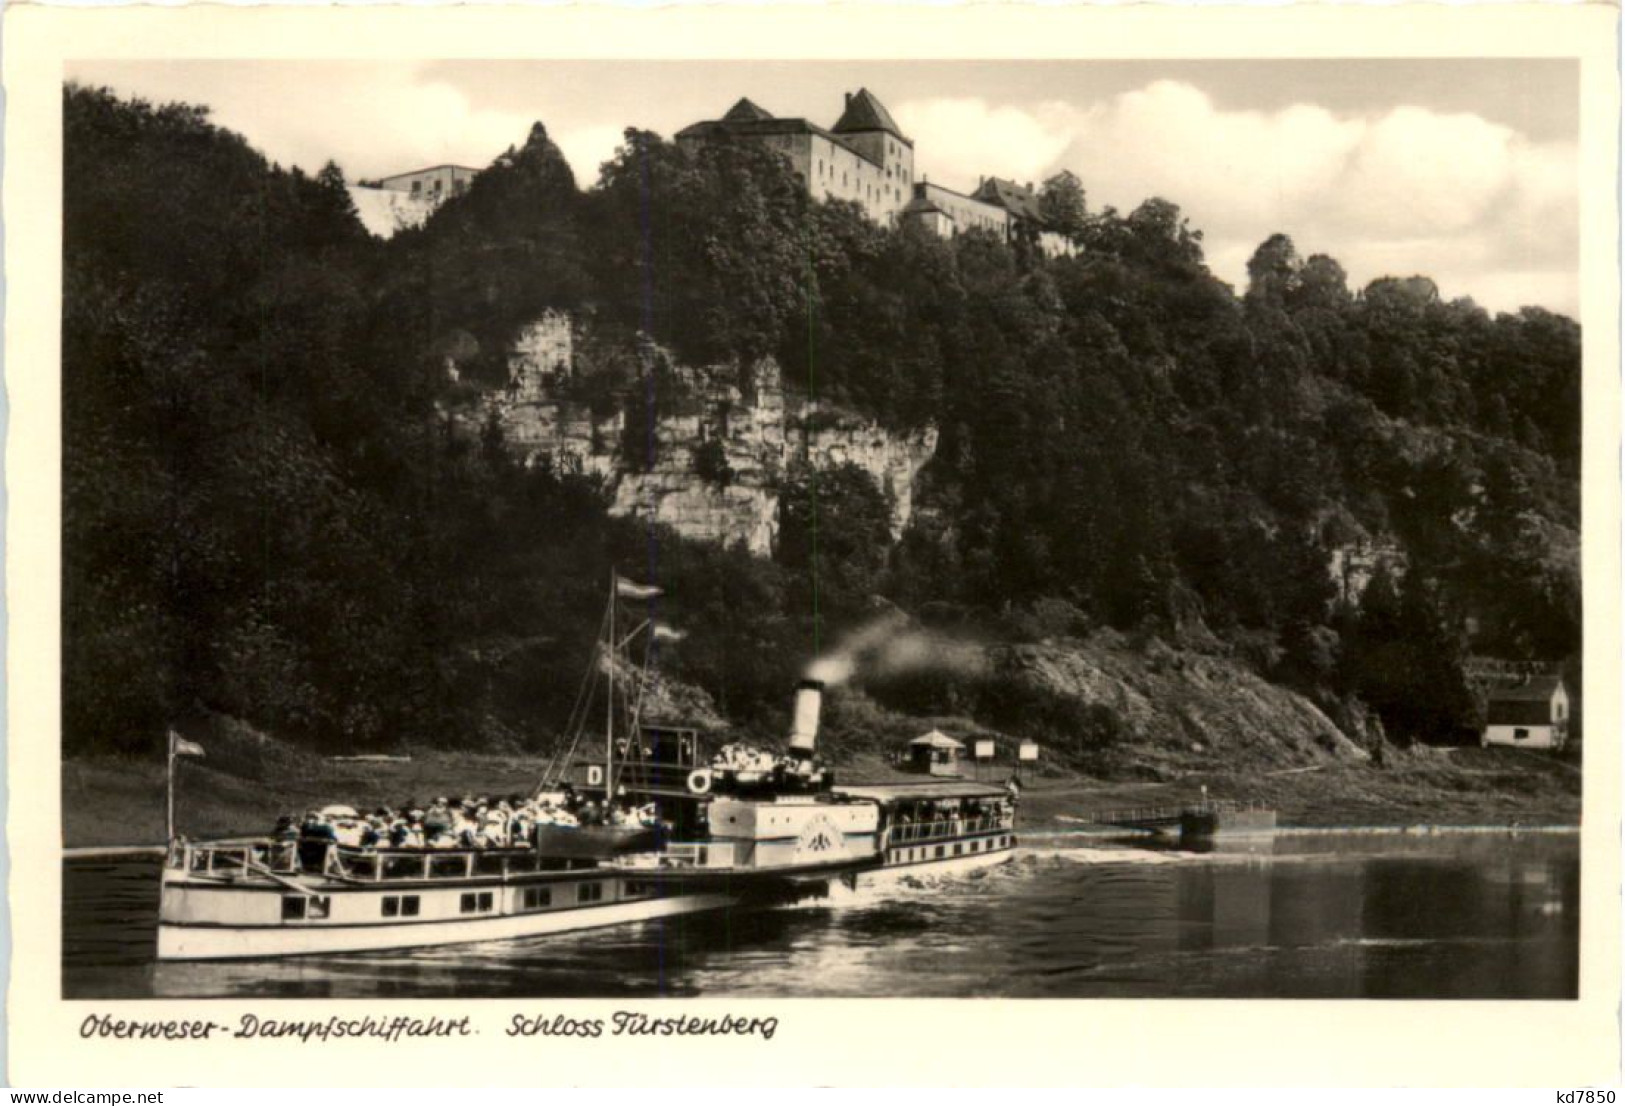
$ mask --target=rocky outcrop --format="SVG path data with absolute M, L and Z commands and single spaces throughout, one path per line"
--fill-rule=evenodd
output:
M 655 372 L 656 388 L 630 380 L 612 399 L 593 385 L 612 371 L 582 351 L 576 324 L 564 313 L 550 312 L 523 329 L 509 354 L 509 387 L 485 397 L 479 419 L 495 418 L 509 447 L 528 463 L 546 462 L 605 480 L 613 514 L 657 521 L 692 539 L 745 547 L 761 556 L 771 554 L 778 534 L 780 489 L 786 474 L 801 464 L 822 470 L 852 463 L 868 473 L 888 499 L 893 534 L 899 538 L 913 515 L 915 480 L 936 449 L 935 427 L 898 435 L 855 413 L 815 402 L 785 388 L 777 362 L 764 358 L 742 373 L 737 365 L 686 367 L 655 346 L 644 347 L 635 359 L 645 372 Z M 652 394 L 657 415 L 651 427 L 629 432 L 627 411 L 640 412 Z
M 1154 774 L 1215 766 L 1268 769 L 1367 760 L 1368 753 L 1307 698 L 1265 680 L 1236 659 L 1172 648 L 1157 640 L 1132 648 L 1109 633 L 1086 640 L 1007 646 L 996 649 L 991 665 L 1009 703 L 1026 704 L 1025 710 L 1077 718 L 1081 752 L 1090 752 L 1097 763 Z M 1073 709 L 1063 713 L 1054 709 L 1058 703 Z

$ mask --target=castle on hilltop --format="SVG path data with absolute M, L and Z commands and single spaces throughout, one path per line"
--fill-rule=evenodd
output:
M 1049 228 L 1041 213 L 1034 187 L 995 177 L 983 178 L 976 191 L 968 195 L 916 178 L 914 142 L 902 132 L 883 103 L 866 89 L 846 94 L 844 112 L 829 130 L 802 118 L 776 117 L 749 99 L 743 97 L 720 119 L 694 123 L 675 135 L 679 147 L 690 149 L 721 139 L 754 141 L 778 152 L 788 160 L 814 199 L 853 201 L 873 220 L 886 226 L 913 219 L 945 238 L 973 228 L 985 229 L 1010 241 L 1025 238 L 1051 257 L 1076 252 L 1071 240 Z
M 783 155 L 800 177 L 812 199 L 855 202 L 872 221 L 887 226 L 913 221 L 946 238 L 974 229 L 985 230 L 1009 242 L 1025 241 L 1049 257 L 1075 254 L 1076 244 L 1047 223 L 1034 185 L 992 176 L 982 178 L 975 191 L 965 194 L 916 177 L 914 140 L 905 135 L 882 102 L 865 88 L 846 94 L 842 116 L 828 129 L 799 117 L 777 117 L 748 98 L 742 98 L 719 119 L 693 123 L 675 134 L 678 147 L 690 150 L 721 140 L 756 142 Z M 374 234 L 385 238 L 404 227 L 420 225 L 441 201 L 465 191 L 478 171 L 464 166 L 442 165 L 354 185 L 349 190 L 364 225 Z

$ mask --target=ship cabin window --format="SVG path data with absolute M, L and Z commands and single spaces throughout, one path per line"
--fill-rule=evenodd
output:
M 282 917 L 283 921 L 300 920 L 318 920 L 328 918 L 330 911 L 330 898 L 326 896 L 284 896 L 282 902 Z
M 1513 733 L 1514 739 L 1527 739 L 1530 735 L 1528 728 L 1515 728 Z
M 962 855 L 963 849 L 962 845 L 956 843 L 953 847 L 953 855 L 957 856 Z
M 386 917 L 397 917 L 400 913 L 400 896 L 383 896 L 381 903 L 381 916 Z
M 935 846 L 935 858 L 942 858 L 945 854 L 945 846 L 941 845 Z
M 462 914 L 491 912 L 493 906 L 493 894 L 489 892 L 481 892 L 477 893 L 465 893 L 461 895 L 460 908 Z
M 604 888 L 603 883 L 579 883 L 577 899 L 579 903 L 597 902 L 602 900 L 604 895 Z
M 623 886 L 623 897 L 631 898 L 652 897 L 655 892 L 655 885 L 645 881 L 626 881 Z
M 402 917 L 411 917 L 418 916 L 420 912 L 420 897 L 415 895 L 402 897 L 400 912 Z
M 552 903 L 551 889 L 544 887 L 523 888 L 521 895 L 521 908 L 525 910 L 537 910 L 549 908 Z
M 974 853 L 979 851 L 979 842 L 974 841 L 969 844 L 970 852 Z

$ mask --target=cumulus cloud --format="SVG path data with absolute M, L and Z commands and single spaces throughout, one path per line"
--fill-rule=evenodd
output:
M 580 127 L 550 131 L 550 136 L 559 147 L 571 167 L 578 186 L 582 188 L 590 188 L 597 182 L 600 166 L 613 157 L 623 138 L 625 128 L 606 125 Z
M 1531 302 L 1570 312 L 1577 309 L 1577 155 L 1572 143 L 1531 141 L 1516 131 L 1473 114 L 1436 112 L 1418 105 L 1365 114 L 1339 114 L 1304 103 L 1269 112 L 1220 108 L 1201 90 L 1185 82 L 1157 81 L 1093 105 L 1047 103 L 1019 109 L 962 97 L 912 101 L 897 106 L 898 122 L 917 138 L 917 170 L 951 187 L 972 187 L 982 173 L 1036 180 L 1068 167 L 1082 177 L 1094 209 L 1108 204 L 1127 211 L 1151 195 L 1174 200 L 1204 233 L 1210 264 L 1220 277 L 1242 287 L 1247 259 L 1259 243 L 1276 231 L 1292 236 L 1301 253 L 1326 253 L 1339 259 L 1357 284 L 1385 275 L 1430 274 L 1447 296 L 1471 296 L 1487 307 L 1506 310 Z

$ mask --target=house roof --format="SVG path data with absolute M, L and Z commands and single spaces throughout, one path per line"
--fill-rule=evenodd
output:
M 1488 705 L 1486 713 L 1486 725 L 1552 725 L 1555 721 L 1551 704 L 1544 701 L 1516 700 L 1492 700 Z
M 935 748 L 941 748 L 964 749 L 964 744 L 942 733 L 938 730 L 933 730 L 912 740 L 909 746 L 929 746 Z
M 1033 190 L 1010 180 L 990 176 L 977 189 L 972 198 L 1004 208 L 1018 217 L 1041 223 L 1045 221 L 1039 207 L 1037 195 Z
M 860 88 L 858 92 L 847 96 L 845 110 L 832 129 L 837 133 L 850 133 L 879 130 L 887 132 L 912 147 L 912 141 L 905 136 L 883 104 L 865 88 Z
M 1491 704 L 1498 702 L 1548 702 L 1563 684 L 1561 676 L 1548 674 L 1527 676 L 1522 682 L 1515 685 L 1491 689 L 1488 695 L 1488 700 Z

